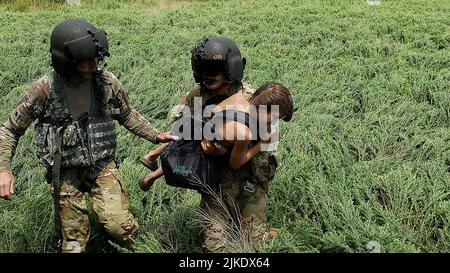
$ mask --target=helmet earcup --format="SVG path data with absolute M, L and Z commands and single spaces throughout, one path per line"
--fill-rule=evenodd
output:
M 227 74 L 228 80 L 234 82 L 238 81 L 242 81 L 244 69 L 245 67 L 245 58 L 241 60 L 240 56 L 234 56 L 227 61 Z
M 200 63 L 205 56 L 204 48 L 205 48 L 207 41 L 208 43 L 209 38 L 207 38 L 204 40 L 199 44 L 195 46 L 191 52 L 191 64 L 194 78 L 196 83 L 198 83 L 202 82 L 202 73 L 200 67 Z
M 61 50 L 55 50 L 57 49 L 53 50 L 52 49 L 51 56 L 52 65 L 55 71 L 59 74 L 65 76 L 69 75 L 75 71 L 74 63 L 67 57 L 69 53 L 68 52 L 64 52 L 64 48 L 61 52 Z

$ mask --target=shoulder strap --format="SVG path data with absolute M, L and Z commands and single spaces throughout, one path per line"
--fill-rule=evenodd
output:
M 218 112 L 214 114 L 214 117 L 221 117 L 225 120 L 231 120 L 242 124 L 249 128 L 254 136 L 256 135 L 257 136 L 257 140 L 259 140 L 258 127 L 258 121 L 248 113 L 243 111 L 232 109 L 227 109 Z
M 232 120 L 240 123 L 243 124 L 248 127 L 250 126 L 250 121 L 251 117 L 250 117 L 249 113 L 237 110 L 231 109 L 227 109 L 229 110 L 223 110 L 220 112 L 218 113 L 222 113 L 223 118 L 227 120 Z
M 52 121 L 56 121 L 65 120 L 71 117 L 68 110 L 67 103 L 65 98 L 61 76 L 54 71 L 50 72 L 48 76 L 51 89 L 48 95 L 49 103 L 49 114 Z
M 95 77 L 94 84 L 94 94 L 93 99 L 96 99 L 96 102 L 93 103 L 93 105 L 99 106 L 101 111 L 105 115 L 110 116 L 119 115 L 121 111 L 117 108 L 111 107 L 114 103 L 110 104 L 111 101 L 115 101 L 117 93 L 116 94 L 117 90 L 113 90 L 112 86 L 113 75 L 106 71 L 98 71 Z

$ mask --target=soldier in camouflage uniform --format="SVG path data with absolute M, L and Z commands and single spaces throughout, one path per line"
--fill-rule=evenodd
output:
M 175 139 L 170 134 L 158 132 L 144 117 L 133 108 L 121 83 L 112 73 L 98 69 L 99 62 L 109 55 L 106 33 L 86 21 L 77 19 L 65 21 L 56 26 L 51 37 L 52 72 L 33 83 L 13 109 L 7 120 L 0 128 L 0 198 L 11 199 L 13 192 L 14 178 L 11 172 L 11 161 L 20 138 L 36 118 L 35 136 L 39 160 L 47 169 L 47 179 L 51 182 L 55 204 L 55 220 L 59 251 L 68 252 L 84 252 L 89 238 L 90 230 L 85 192 L 88 193 L 92 208 L 101 223 L 109 234 L 121 244 L 128 245 L 138 230 L 138 223 L 131 213 L 125 186 L 118 174 L 117 167 L 114 161 L 116 146 L 115 120 L 132 133 L 153 143 L 166 142 Z
M 267 239 L 270 235 L 266 228 L 268 199 L 267 193 L 269 181 L 273 179 L 279 161 L 275 152 L 261 152 L 248 163 L 237 170 L 233 170 L 229 165 L 223 166 L 220 186 L 215 195 L 202 194 L 201 208 L 210 215 L 204 224 L 204 238 L 203 246 L 206 251 L 213 252 L 220 251 L 227 243 L 227 231 L 232 217 L 243 223 L 244 233 L 248 235 L 253 243 L 260 243 Z M 186 105 L 192 109 L 194 105 L 194 97 L 201 97 L 204 103 L 213 96 L 224 94 L 228 96 L 235 94 L 241 89 L 251 102 L 255 90 L 248 85 L 242 83 L 243 73 L 247 59 L 242 58 L 238 47 L 233 41 L 227 38 L 211 38 L 205 40 L 194 48 L 192 55 L 192 66 L 195 80 L 199 85 L 190 92 L 185 99 Z M 221 148 L 208 141 L 202 141 L 202 147 L 207 154 L 222 154 Z
M 219 189 L 215 189 L 215 195 L 202 194 L 201 207 L 208 215 L 208 219 L 204 224 L 204 241 L 203 246 L 206 251 L 213 252 L 220 251 L 226 244 L 228 226 L 232 217 L 242 222 L 250 240 L 256 243 L 261 243 L 272 235 L 266 229 L 268 198 L 267 193 L 269 181 L 273 179 L 279 162 L 276 152 L 261 152 L 248 163 L 237 170 L 233 170 L 229 165 L 224 166 Z M 238 47 L 232 39 L 224 38 L 208 38 L 194 48 L 192 54 L 192 68 L 197 86 L 183 98 L 181 104 L 189 107 L 193 111 L 195 98 L 201 98 L 203 103 L 215 96 L 223 95 L 230 96 L 241 90 L 251 102 L 255 90 L 248 85 L 242 83 L 243 73 L 246 61 L 241 55 Z M 223 155 L 222 147 L 204 140 L 201 145 L 206 153 L 212 155 Z M 173 114 L 175 118 L 180 118 L 182 106 L 180 105 Z

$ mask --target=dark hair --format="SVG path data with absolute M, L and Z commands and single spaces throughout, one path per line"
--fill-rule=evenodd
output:
M 278 105 L 280 113 L 280 118 L 286 121 L 291 121 L 294 110 L 293 107 L 293 100 L 291 96 L 290 91 L 284 86 L 278 83 L 267 83 L 256 90 L 252 97 L 250 101 L 253 104 L 257 106 L 263 105 L 267 106 L 268 111 L 271 111 L 271 105 Z

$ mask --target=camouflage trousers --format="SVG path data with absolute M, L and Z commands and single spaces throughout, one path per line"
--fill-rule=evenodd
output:
M 114 238 L 121 244 L 127 245 L 137 233 L 138 229 L 138 224 L 129 209 L 129 202 L 125 187 L 118 175 L 115 163 L 111 162 L 107 166 L 99 175 L 89 194 L 89 199 L 92 209 L 99 221 L 104 227 L 107 233 Z M 59 210 L 61 221 L 62 245 L 62 252 L 85 252 L 90 234 L 90 224 L 88 216 L 87 203 L 87 199 L 84 193 L 75 188 L 72 183 L 79 173 L 75 170 L 66 170 L 61 172 L 61 190 L 60 195 Z
M 219 251 L 226 246 L 233 248 L 232 244 L 240 241 L 244 243 L 252 242 L 254 245 L 263 242 L 267 236 L 266 227 L 268 198 L 266 192 L 262 186 L 256 184 L 253 193 L 246 192 L 243 188 L 243 182 L 235 181 L 234 182 L 222 183 L 218 192 L 214 195 L 202 194 L 201 207 L 205 219 L 202 219 L 204 231 L 203 236 L 203 247 L 206 251 L 211 252 Z

